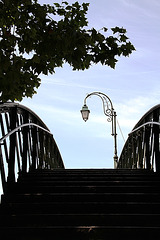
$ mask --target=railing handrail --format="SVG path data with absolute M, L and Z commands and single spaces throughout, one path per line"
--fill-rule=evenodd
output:
M 159 122 L 151 121 L 149 122 L 147 122 L 138 127 L 134 129 L 128 134 L 129 136 L 133 133 L 139 130 L 143 127 L 147 125 L 153 124 L 154 125 L 159 125 L 160 127 L 160 123 Z
M 30 126 L 34 126 L 46 132 L 51 135 L 54 135 L 52 133 L 39 125 L 34 123 L 28 123 L 20 125 L 8 133 L 0 139 L 0 143 L 4 141 L 7 137 L 11 136 L 13 133 L 17 132 L 17 130 L 18 130 L 25 127 Z
M 145 121 L 146 122 L 145 120 L 149 117 L 148 116 L 153 114 L 153 112 L 157 112 L 160 108 L 160 104 L 158 104 L 154 106 L 144 114 L 136 124 L 133 129 L 137 128 L 139 125 Z

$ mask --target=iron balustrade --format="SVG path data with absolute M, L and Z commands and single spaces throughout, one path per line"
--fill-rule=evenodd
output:
M 156 106 L 149 110 L 140 120 L 133 129 L 131 133 L 130 133 L 126 142 L 123 148 L 118 164 L 118 168 L 132 168 L 145 169 L 152 170 L 156 172 L 160 172 L 160 105 L 156 105 Z
M 12 187 L 17 180 L 18 176 L 26 173 L 26 172 L 38 169 L 45 169 L 64 168 L 63 161 L 57 145 L 51 133 L 47 127 L 43 122 L 34 112 L 22 105 L 14 103 L 6 103 L 4 104 L 0 104 L 0 168 L 3 191 L 5 192 Z

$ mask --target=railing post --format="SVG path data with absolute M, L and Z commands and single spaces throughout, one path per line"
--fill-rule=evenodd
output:
M 11 135 L 10 138 L 9 156 L 8 167 L 8 183 L 9 185 L 15 182 L 15 154 L 16 138 L 16 133 L 15 133 Z M 10 118 L 10 131 L 16 128 L 16 122 L 17 108 L 16 105 L 13 109 L 12 107 L 9 114 Z
M 160 145 L 159 147 L 160 141 L 160 127 L 158 125 L 154 125 L 153 127 L 154 143 L 155 160 L 155 162 L 156 172 L 160 172 Z M 159 111 L 154 111 L 153 113 L 153 117 L 154 121 L 159 122 L 160 118 L 159 120 Z
M 36 127 L 32 127 L 31 130 L 32 144 L 32 153 L 31 151 L 32 156 L 32 160 L 31 164 L 30 169 L 34 170 L 36 169 L 37 161 L 37 156 L 38 158 L 37 153 L 37 149 L 38 151 L 37 146 L 38 142 L 37 133 L 38 129 Z
M 145 155 L 146 163 L 146 167 L 149 171 L 151 168 L 151 163 L 150 158 L 151 160 L 150 155 L 150 129 L 152 129 L 148 126 L 146 127 L 145 128 L 145 135 L 144 139 L 145 147 Z
M 44 154 L 45 156 L 44 149 L 44 133 L 41 131 L 39 131 L 39 143 L 40 147 L 39 152 L 40 150 L 39 155 L 39 159 L 38 168 L 43 169 L 44 168 L 44 164 L 45 160 L 44 162 L 45 157 Z
M 142 143 L 143 135 L 143 131 L 142 131 L 138 133 L 137 145 L 138 147 L 137 154 L 138 164 L 138 168 L 142 169 L 143 167 L 143 152 Z
M 23 145 L 22 160 L 22 174 L 27 172 L 27 160 L 28 144 L 28 135 L 29 127 L 25 127 L 22 129 L 23 139 Z M 23 113 L 23 120 L 24 124 L 29 122 L 28 117 L 28 113 L 29 112 L 25 111 Z
M 4 167 L 3 158 L 1 148 L 0 149 L 0 169 L 1 175 L 2 185 L 3 191 L 5 194 L 6 190 L 6 179 Z
M 160 172 L 160 154 L 159 143 L 160 145 L 159 140 L 159 126 L 155 126 L 153 127 L 154 135 L 154 145 L 155 159 L 156 172 Z

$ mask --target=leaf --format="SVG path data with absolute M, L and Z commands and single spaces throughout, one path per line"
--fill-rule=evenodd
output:
M 61 7 L 59 3 L 54 3 L 54 4 L 57 8 Z
M 107 32 L 108 30 L 108 28 L 104 27 L 103 28 L 104 32 Z
M 121 35 L 120 36 L 120 41 L 123 42 L 127 42 L 125 41 L 129 38 L 123 34 Z
M 113 34 L 118 33 L 126 33 L 126 29 L 117 27 L 113 28 L 110 29 L 113 31 Z
M 36 55 L 34 55 L 32 59 L 33 61 L 33 63 L 40 63 L 40 58 Z
M 85 12 L 89 11 L 88 10 L 88 6 L 89 8 L 90 3 L 83 3 L 82 5 Z
M 68 2 L 64 1 L 64 2 L 61 3 L 67 5 L 68 5 Z

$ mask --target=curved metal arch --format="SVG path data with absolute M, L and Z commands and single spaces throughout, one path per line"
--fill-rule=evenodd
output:
M 138 127 L 144 123 L 149 116 L 153 114 L 153 112 L 158 111 L 160 110 L 160 104 L 159 104 L 157 105 L 156 105 L 147 111 L 141 118 L 137 123 L 132 130 L 136 129 Z
M 17 108 L 17 113 L 21 114 L 24 111 L 28 112 L 32 118 L 36 119 L 36 120 L 39 124 L 39 125 L 43 127 L 49 131 L 48 127 L 46 125 L 38 115 L 33 111 L 29 108 L 23 105 L 18 103 L 9 102 L 7 103 L 0 103 L 0 113 L 9 112 L 11 108 Z
M 159 172 L 160 170 L 160 104 L 158 104 L 145 113 L 142 117 L 134 127 L 129 135 L 121 153 L 118 164 L 118 168 L 145 168 L 151 170 L 153 170 Z

